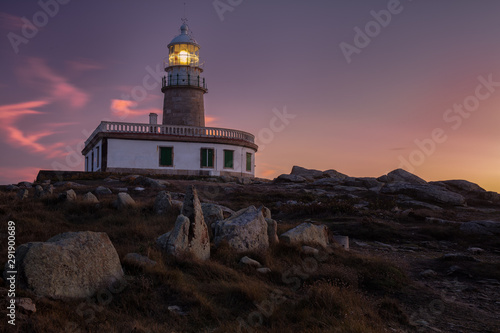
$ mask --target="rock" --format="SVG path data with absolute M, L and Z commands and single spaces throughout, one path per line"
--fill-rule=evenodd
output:
M 18 187 L 31 188 L 33 184 L 33 183 L 25 181 L 22 181 L 17 184 Z
M 15 185 L 11 184 L 9 185 L 7 185 L 5 189 L 8 191 L 18 191 L 19 189 L 19 187 Z
M 187 312 L 183 311 L 179 306 L 175 305 L 171 306 L 167 306 L 169 307 L 167 308 L 170 312 L 175 313 L 175 314 L 184 316 L 187 315 Z
M 206 223 L 209 234 L 210 239 L 213 239 L 214 235 L 213 230 L 215 227 L 215 223 L 224 219 L 224 215 L 221 206 L 215 204 L 207 203 L 201 203 L 205 223 Z
M 315 255 L 319 254 L 319 250 L 313 247 L 308 246 L 304 245 L 303 247 L 302 245 L 302 250 L 304 254 L 309 255 Z
M 34 197 L 36 198 L 40 198 L 41 194 L 42 196 L 43 190 L 42 186 L 38 185 L 36 185 L 35 188 Z
M 22 309 L 26 312 L 31 312 L 35 313 L 36 311 L 36 307 L 31 298 L 17 298 L 15 299 L 16 305 L 17 307 Z
M 74 190 L 73 189 L 69 189 L 71 190 L 68 190 L 59 194 L 59 200 L 66 201 L 75 201 L 77 198 L 77 196 Z
M 28 198 L 29 193 L 27 189 L 20 189 L 17 193 L 17 195 L 18 199 L 23 200 Z
M 403 182 L 411 184 L 419 184 L 423 185 L 428 183 L 427 182 L 421 178 L 413 174 L 402 169 L 396 169 L 387 174 L 387 182 Z
M 331 169 L 323 172 L 323 176 L 326 177 L 334 179 L 340 181 L 342 181 L 348 178 L 349 178 L 349 176 L 332 169 Z
M 148 177 L 140 176 L 136 178 L 131 182 L 135 185 L 139 185 L 143 186 L 148 187 L 159 189 L 165 188 L 165 185 L 161 183 L 159 181 Z
M 143 191 L 146 189 L 143 187 L 136 187 L 132 190 L 137 191 Z
M 339 244 L 340 247 L 347 251 L 349 251 L 349 238 L 348 236 L 336 235 L 334 236 L 333 237 L 333 241 L 338 244 Z
M 122 279 L 123 273 L 118 255 L 106 233 L 88 232 L 70 232 L 61 234 L 51 238 L 46 242 L 40 242 L 23 244 L 16 249 L 16 268 L 18 272 L 19 286 L 24 289 L 30 289 L 39 296 L 58 299 L 63 298 L 84 298 L 92 296 L 101 289 L 109 287 L 115 282 Z
M 267 219 L 271 219 L 272 217 L 271 218 L 271 213 L 270 209 L 264 206 L 260 206 L 258 209 L 262 211 L 263 217 Z
M 267 230 L 269 245 L 274 245 L 279 243 L 279 239 L 277 235 L 277 222 L 274 220 L 269 218 L 265 218 L 265 220 L 267 224 Z
M 484 235 L 489 236 L 496 235 L 500 234 L 500 222 L 492 221 L 472 221 L 468 222 L 461 223 L 460 229 L 463 233 L 468 234 Z
M 342 180 L 340 180 L 336 178 L 320 178 L 322 179 L 318 179 L 313 182 L 312 185 L 319 186 L 333 186 L 341 184 Z
M 129 253 L 123 258 L 123 263 L 126 264 L 143 268 L 146 267 L 152 267 L 156 265 L 157 263 L 146 256 L 143 256 L 137 253 Z
M 220 180 L 225 183 L 234 182 L 236 179 L 236 177 L 229 176 L 225 175 L 221 175 L 223 176 L 220 176 Z
M 323 178 L 324 176 L 322 171 L 312 169 L 308 169 L 301 167 L 297 166 L 293 166 L 292 170 L 290 174 L 290 175 L 299 176 L 304 178 L 309 181 L 313 181 L 314 179 Z
M 447 253 L 449 254 L 444 254 L 440 259 L 444 261 L 464 261 L 477 262 L 478 260 L 471 256 L 464 255 L 459 253 Z
M 427 184 L 413 184 L 401 182 L 394 182 L 390 183 L 387 183 L 381 188 L 380 193 L 387 194 L 403 194 L 417 200 L 426 201 L 453 206 L 461 206 L 465 205 L 465 198 L 459 194 L 445 189 L 439 186 Z
M 257 261 L 248 257 L 249 256 L 245 256 L 241 258 L 239 262 L 244 265 L 251 266 L 258 268 L 260 268 L 262 265 Z
M 99 202 L 99 201 L 95 195 L 90 192 L 87 192 L 87 193 L 83 195 L 82 200 L 84 202 L 92 204 L 98 204 Z
M 443 209 L 441 207 L 427 203 L 420 201 L 411 199 L 410 197 L 406 196 L 398 196 L 398 200 L 396 202 L 399 206 L 406 207 L 410 207 L 416 209 L 422 208 L 424 209 L 428 209 L 434 211 L 442 211 Z M 400 199 L 400 197 L 404 197 L 404 199 Z
M 98 195 L 103 195 L 112 194 L 112 192 L 109 188 L 102 186 L 100 186 L 96 188 L 94 192 Z
M 160 236 L 156 239 L 156 243 L 160 249 L 167 250 L 168 245 L 168 241 L 170 237 L 171 231 Z
M 155 200 L 153 209 L 155 213 L 160 215 L 169 213 L 172 209 L 172 203 L 171 196 L 168 192 L 164 191 L 160 191 L 157 196 Z
M 179 200 L 171 200 L 172 205 L 173 209 L 176 209 L 174 210 L 180 212 L 182 208 L 183 204 L 183 202 Z
M 287 244 L 296 245 L 319 245 L 325 248 L 328 244 L 328 233 L 326 225 L 316 225 L 309 223 L 303 223 L 279 236 L 279 240 Z
M 117 199 L 113 202 L 113 206 L 118 209 L 120 210 L 129 207 L 133 207 L 136 205 L 135 201 L 131 198 L 129 194 L 122 192 L 117 194 Z
M 266 267 L 260 267 L 262 268 L 257 268 L 256 271 L 262 274 L 266 274 L 271 273 L 271 269 Z
M 268 225 L 263 216 L 261 211 L 252 206 L 234 213 L 234 215 L 227 219 L 216 223 L 214 242 L 217 247 L 222 241 L 226 241 L 236 252 L 257 251 L 266 251 L 269 247 L 269 240 L 267 227 Z
M 474 255 L 480 255 L 484 253 L 485 251 L 484 249 L 477 247 L 470 247 L 466 250 L 469 252 L 473 254 Z
M 274 181 L 275 183 L 280 182 L 287 182 L 298 183 L 302 183 L 306 182 L 306 179 L 304 177 L 296 175 L 283 174 L 274 179 Z
M 248 185 L 253 183 L 252 178 L 246 177 L 238 177 L 237 179 L 237 183 L 243 185 Z
M 464 180 L 446 180 L 448 181 L 444 181 L 430 182 L 430 184 L 441 186 L 443 186 L 450 190 L 454 191 L 469 192 L 486 192 L 485 190 L 478 185 L 474 183 Z
M 421 277 L 428 278 L 437 276 L 437 274 L 434 270 L 430 269 L 428 269 L 426 270 L 419 273 L 419 274 Z
M 197 192 L 194 186 L 188 186 L 186 193 L 185 198 L 181 212 L 176 221 L 174 228 L 170 233 L 166 242 L 165 250 L 169 253 L 177 257 L 182 257 L 188 255 L 200 260 L 207 260 L 210 256 L 210 241 L 207 227 L 204 220 L 201 204 L 198 198 Z M 157 243 L 165 243 L 165 237 L 162 239 L 158 239 Z
M 110 177 L 105 178 L 103 181 L 104 182 L 114 182 L 119 181 L 118 179 L 110 176 Z

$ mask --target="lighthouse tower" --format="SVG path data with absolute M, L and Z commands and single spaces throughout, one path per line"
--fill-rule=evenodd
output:
M 199 52 L 200 47 L 190 34 L 188 26 L 184 21 L 180 29 L 181 33 L 171 41 L 168 45 L 169 54 L 168 59 L 165 63 L 165 70 L 167 74 L 163 79 L 162 90 L 164 94 L 163 119 L 163 125 L 193 126 L 200 127 L 205 127 L 204 104 L 204 94 L 208 92 L 205 78 L 201 76 L 203 70 L 200 66 Z

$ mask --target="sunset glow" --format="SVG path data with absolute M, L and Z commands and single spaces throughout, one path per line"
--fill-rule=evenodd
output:
M 189 26 L 200 48 L 199 54 L 209 91 L 205 96 L 206 126 L 238 129 L 255 134 L 258 146 L 256 176 L 268 178 L 290 172 L 293 165 L 323 170 L 332 169 L 353 176 L 380 176 L 401 166 L 427 180 L 467 179 L 489 190 L 500 191 L 500 22 L 498 18 L 500 3 L 492 1 L 401 1 L 388 22 L 378 23 L 375 14 L 387 9 L 387 1 L 302 1 L 244 2 L 223 13 L 217 11 L 210 1 L 193 0 L 186 3 Z M 102 120 L 148 123 L 148 113 L 158 113 L 161 124 L 163 101 L 161 83 L 169 51 L 166 44 L 178 33 L 183 13 L 183 1 L 124 2 L 112 1 L 69 2 L 30 38 L 23 36 L 23 17 L 30 19 L 41 9 L 36 2 L 8 2 L 0 10 L 1 25 L 0 110 L 0 136 L 3 158 L 0 167 L 0 184 L 32 180 L 38 169 L 64 168 L 68 170 L 83 170 L 82 144 Z M 190 52 L 178 50 L 178 62 L 188 65 L 191 59 Z

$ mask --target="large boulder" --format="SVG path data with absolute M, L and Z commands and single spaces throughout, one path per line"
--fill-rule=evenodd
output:
M 259 251 L 264 251 L 269 248 L 268 225 L 262 214 L 262 210 L 258 210 L 254 205 L 236 212 L 233 216 L 225 220 L 216 223 L 214 242 L 217 247 L 222 241 L 226 241 L 236 252 Z
M 61 234 L 51 238 L 46 242 L 39 242 L 23 244 L 16 249 L 16 269 L 18 273 L 18 280 L 20 288 L 33 290 L 39 296 L 55 298 L 84 298 L 92 296 L 101 289 L 110 287 L 113 283 L 123 278 L 123 272 L 118 255 L 107 234 L 87 231 L 88 232 L 70 232 Z M 10 269 L 6 266 L 4 272 L 4 278 Z
M 177 219 L 173 230 L 165 235 L 159 237 L 157 242 L 166 252 L 178 257 L 190 256 L 200 260 L 207 260 L 210 256 L 210 241 L 207 227 L 205 223 L 201 206 L 196 190 L 193 186 L 189 186 L 186 193 L 184 203 L 181 212 Z
M 303 176 L 295 175 L 283 174 L 274 179 L 274 182 L 285 182 L 302 183 L 306 182 L 306 178 L 302 177 Z
M 72 189 L 70 189 L 68 190 L 63 192 L 59 194 L 58 198 L 62 201 L 75 201 L 77 198 L 76 192 Z
M 324 178 L 323 171 L 312 169 L 308 169 L 301 167 L 297 166 L 293 166 L 292 170 L 290 174 L 291 175 L 300 176 L 304 178 L 309 181 L 312 181 L 319 178 Z
M 172 201 L 171 196 L 168 192 L 164 191 L 160 191 L 156 197 L 154 204 L 154 208 L 153 208 L 155 213 L 160 215 L 169 213 L 172 209 Z
M 90 192 L 88 192 L 82 196 L 82 201 L 86 203 L 93 204 L 98 204 L 99 202 L 99 201 L 95 195 Z
M 287 244 L 294 245 L 319 245 L 323 247 L 327 247 L 328 243 L 328 228 L 324 225 L 316 225 L 309 223 L 303 223 L 279 236 L 279 240 Z
M 409 172 L 402 169 L 397 169 L 392 171 L 386 175 L 386 182 L 403 182 L 413 184 L 427 184 L 427 182 L 421 178 Z
M 95 193 L 98 195 L 103 195 L 112 194 L 112 191 L 108 188 L 103 186 L 99 186 L 95 189 Z
M 465 205 L 465 198 L 459 194 L 448 190 L 440 186 L 428 184 L 414 184 L 403 182 L 396 182 L 392 183 L 387 183 L 381 188 L 380 193 L 385 194 L 403 194 L 417 200 L 446 205 L 455 206 L 461 206 Z

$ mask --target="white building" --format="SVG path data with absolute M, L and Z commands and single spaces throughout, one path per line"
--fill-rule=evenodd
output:
M 174 38 L 168 46 L 169 52 L 168 60 L 165 64 L 166 75 L 163 80 L 162 89 L 164 96 L 163 119 L 162 124 L 157 124 L 157 115 L 152 113 L 148 123 L 101 122 L 85 143 L 82 153 L 85 157 L 85 171 L 96 172 L 149 173 L 183 175 L 207 175 L 216 176 L 227 175 L 253 177 L 255 173 L 255 154 L 258 148 L 254 141 L 254 135 L 245 132 L 231 129 L 205 127 L 204 94 L 208 92 L 206 82 L 202 75 L 203 70 L 199 63 L 199 46 L 189 34 L 188 26 L 184 23 L 181 27 L 181 34 Z

